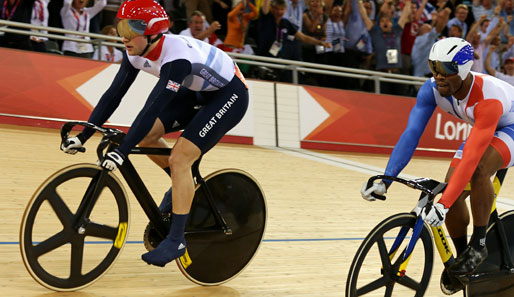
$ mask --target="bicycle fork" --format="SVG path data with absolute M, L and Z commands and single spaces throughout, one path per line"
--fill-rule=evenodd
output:
M 420 236 L 424 223 L 424 222 L 419 216 L 414 226 L 411 238 L 407 247 L 404 251 L 398 270 L 396 274 L 399 278 L 405 276 L 408 264 L 412 255 L 416 243 Z M 447 242 L 444 230 L 441 226 L 437 227 L 430 226 L 434 235 L 434 241 L 440 256 L 446 268 L 449 266 L 455 261 L 451 248 Z M 406 237 L 410 228 L 404 225 L 399 232 L 389 252 L 389 259 L 392 260 L 401 244 Z

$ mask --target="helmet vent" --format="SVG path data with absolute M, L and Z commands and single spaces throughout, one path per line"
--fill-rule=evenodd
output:
M 454 45 L 447 53 L 447 55 L 451 53 L 456 47 L 457 49 L 457 45 Z

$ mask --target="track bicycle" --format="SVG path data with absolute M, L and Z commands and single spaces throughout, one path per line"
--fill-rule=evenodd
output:
M 414 296 L 419 297 L 424 295 L 428 286 L 432 272 L 433 258 L 433 242 L 434 242 L 442 262 L 447 269 L 455 260 L 443 228 L 430 226 L 421 219 L 421 211 L 428 203 L 434 203 L 434 197 L 443 192 L 447 184 L 430 179 L 422 178 L 407 180 L 397 177 L 381 175 L 371 177 L 368 181 L 368 187 L 376 180 L 388 180 L 400 183 L 422 192 L 413 210 L 409 213 L 400 213 L 392 215 L 378 224 L 366 237 L 356 252 L 348 274 L 345 293 L 347 297 L 364 296 Z M 472 275 L 457 279 L 452 277 L 452 281 L 459 281 L 465 285 L 464 295 L 470 297 L 499 296 L 514 296 L 514 237 L 512 233 L 514 229 L 514 209 L 498 215 L 495 199 L 487 231 L 486 242 L 489 254 L 485 260 Z M 506 173 L 506 168 L 497 172 L 493 182 L 496 198 Z M 385 196 L 376 195 L 375 198 L 385 200 Z
M 22 220 L 20 234 L 20 248 L 24 264 L 32 277 L 43 286 L 56 291 L 74 291 L 92 284 L 111 268 L 125 245 L 130 222 L 130 210 L 128 196 L 120 180 L 113 173 L 94 164 L 77 164 L 59 170 L 47 179 L 36 191 L 26 207 Z M 224 283 L 237 276 L 249 263 L 256 253 L 264 235 L 267 216 L 265 196 L 258 182 L 250 174 L 238 169 L 226 169 L 214 172 L 204 178 L 199 174 L 199 160 L 191 167 L 196 186 L 194 198 L 185 231 L 187 245 L 186 254 L 176 260 L 179 270 L 192 282 L 202 285 L 216 285 Z M 161 212 L 133 165 L 128 157 L 119 168 L 121 173 L 149 220 L 143 236 L 145 249 L 154 249 L 168 233 L 171 223 L 171 215 Z M 117 129 L 99 127 L 87 122 L 68 122 L 61 127 L 61 137 L 64 142 L 75 125 L 89 127 L 104 134 L 97 148 L 98 159 L 102 160 L 105 153 L 111 151 L 119 145 L 125 134 Z M 172 149 L 135 147 L 129 154 L 160 155 L 170 155 Z

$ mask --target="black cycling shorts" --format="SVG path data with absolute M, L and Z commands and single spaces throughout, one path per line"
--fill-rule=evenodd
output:
M 200 149 L 203 154 L 210 150 L 226 133 L 239 123 L 244 116 L 248 107 L 248 102 L 249 98 L 246 86 L 236 75 L 230 83 L 221 89 L 215 91 L 197 92 L 182 88 L 178 92 L 172 101 L 159 113 L 159 118 L 164 125 L 166 133 L 183 130 L 181 136 L 191 141 Z

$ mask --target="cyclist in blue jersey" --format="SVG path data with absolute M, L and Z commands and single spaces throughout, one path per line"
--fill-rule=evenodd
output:
M 487 226 L 494 198 L 494 192 L 491 176 L 500 169 L 514 166 L 514 121 L 513 86 L 492 76 L 470 72 L 474 57 L 474 50 L 468 42 L 460 38 L 447 38 L 437 42 L 432 46 L 428 61 L 433 77 L 425 82 L 418 93 L 416 103 L 410 114 L 407 126 L 392 153 L 385 171 L 386 175 L 397 176 L 410 160 L 422 134 L 434 110 L 438 106 L 443 110 L 463 120 L 473 126 L 469 136 L 456 153 L 450 165 L 446 178 L 448 185 L 438 202 L 422 210 L 422 216 L 428 224 L 439 226 L 446 220 L 446 226 L 457 250 L 458 256 L 454 264 L 447 269 L 449 275 L 464 276 L 472 274 L 488 255 L 485 243 Z M 379 182 L 368 188 L 365 182 L 361 191 L 364 199 L 374 201 L 374 195 L 384 195 L 390 183 Z M 462 289 L 462 285 L 448 283 L 448 275 L 445 270 L 442 277 L 441 287 L 444 293 L 451 294 Z M 469 211 L 464 200 L 469 194 L 474 227 L 471 239 L 467 244 L 467 226 L 470 221 Z M 465 189 L 469 181 L 472 190 Z
M 107 154 L 101 162 L 101 166 L 112 171 L 122 164 L 130 150 L 137 145 L 155 147 L 167 147 L 167 143 L 161 137 L 166 133 L 183 129 L 182 134 L 175 143 L 170 157 L 154 156 L 151 159 L 171 175 L 172 191 L 164 199 L 172 197 L 172 222 L 169 235 L 153 250 L 142 255 L 142 259 L 149 264 L 163 266 L 184 254 L 186 249 L 184 231 L 194 194 L 194 183 L 191 171 L 192 164 L 208 151 L 231 129 L 243 118 L 248 106 L 248 90 L 245 80 L 234 61 L 224 52 L 202 41 L 183 36 L 163 34 L 168 31 L 169 23 L 168 16 L 162 7 L 152 0 L 135 0 L 123 2 L 117 15 L 117 30 L 126 48 L 120 68 L 112 84 L 102 97 L 90 116 L 88 121 L 97 125 L 103 125 L 116 109 L 141 69 L 159 78 L 157 82 L 119 147 Z M 95 131 L 85 128 L 79 135 L 70 138 L 60 146 L 65 153 L 75 153 Z

